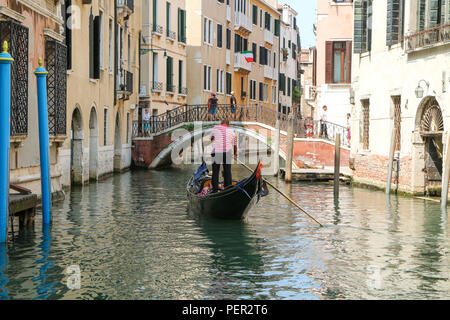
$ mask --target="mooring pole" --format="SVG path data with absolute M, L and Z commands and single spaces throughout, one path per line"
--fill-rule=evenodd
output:
M 334 174 L 334 196 L 335 198 L 339 197 L 339 187 L 340 167 L 340 146 L 341 138 L 340 133 L 336 133 L 335 144 L 335 153 Z
M 274 176 L 278 176 L 279 170 L 279 150 L 280 144 L 279 146 L 280 138 L 280 121 L 277 113 L 276 127 L 274 132 L 273 147 L 274 152 L 273 161 L 274 173 L 273 171 Z
M 39 57 L 39 66 L 35 72 L 37 83 L 38 107 L 39 136 L 40 154 L 41 180 L 42 206 L 43 216 L 43 225 L 49 225 L 51 222 L 52 199 L 51 198 L 51 185 L 49 147 L 48 109 L 47 108 L 47 85 L 46 81 L 48 72 L 42 66 L 42 59 Z
M 294 117 L 291 112 L 288 117 L 288 122 L 287 143 L 287 148 L 285 171 L 285 182 L 289 183 L 292 182 L 292 167 L 293 155 L 294 133 Z
M 443 171 L 443 175 L 441 191 L 441 208 L 445 209 L 447 205 L 448 197 L 448 186 L 449 182 L 450 164 L 450 132 L 447 132 L 446 144 L 445 151 L 445 159 Z
M 7 238 L 9 207 L 9 168 L 10 146 L 10 114 L 11 92 L 11 65 L 14 60 L 8 52 L 8 46 L 6 40 L 3 44 L 3 51 L 0 55 L 0 243 L 6 243 Z
M 390 195 L 393 166 L 393 162 L 395 150 L 395 149 L 396 129 L 394 124 L 392 124 L 391 137 L 389 155 L 388 172 L 387 176 L 386 189 L 386 195 Z

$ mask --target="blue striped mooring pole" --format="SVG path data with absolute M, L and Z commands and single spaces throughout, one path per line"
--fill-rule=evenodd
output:
M 9 207 L 9 168 L 10 146 L 10 114 L 11 92 L 11 65 L 14 60 L 8 52 L 8 45 L 6 41 L 3 44 L 3 51 L 0 55 L 0 243 L 6 243 L 7 239 Z
M 51 190 L 50 163 L 49 136 L 48 120 L 47 97 L 47 81 L 46 81 L 48 72 L 42 65 L 42 59 L 39 57 L 39 67 L 34 71 L 37 79 L 38 111 L 39 133 L 40 156 L 41 178 L 42 209 L 43 215 L 43 226 L 50 225 L 52 217 L 51 211 L 52 207 Z

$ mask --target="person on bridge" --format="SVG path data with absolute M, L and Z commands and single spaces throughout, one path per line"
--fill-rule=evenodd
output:
M 320 136 L 326 138 L 326 139 L 328 138 L 327 129 L 327 107 L 325 104 L 323 107 L 323 110 L 321 114 L 320 119 L 321 129 Z
M 215 116 L 217 112 L 217 104 L 218 100 L 215 94 L 216 93 L 211 93 L 211 96 L 208 101 L 208 115 L 208 119 L 211 120 L 215 120 Z M 213 115 L 211 116 L 209 116 L 209 115 Z
M 230 104 L 231 109 L 232 119 L 236 121 L 236 114 L 237 102 L 236 98 L 234 94 L 234 91 L 231 91 Z
M 232 129 L 229 128 L 229 120 L 223 120 L 220 125 L 216 125 L 213 129 L 211 139 L 213 142 L 213 147 L 211 155 L 213 159 L 212 170 L 213 171 L 212 176 L 213 193 L 219 191 L 219 179 L 220 165 L 222 164 L 223 168 L 224 184 L 224 189 L 228 186 L 232 185 L 232 175 L 231 170 L 232 156 L 234 152 L 234 157 L 236 160 L 237 154 L 237 139 Z

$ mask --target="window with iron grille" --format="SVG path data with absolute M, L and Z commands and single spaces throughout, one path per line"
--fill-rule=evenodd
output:
M 54 136 L 66 134 L 66 92 L 67 50 L 66 46 L 55 40 L 46 40 L 45 53 L 46 65 L 48 73 L 47 82 L 48 119 L 49 123 L 49 134 Z
M 14 62 L 11 67 L 11 136 L 28 134 L 28 28 L 16 23 L 12 21 L 0 21 L 0 42 L 8 41 L 9 51 L 14 60 Z
M 363 149 L 368 151 L 369 147 L 369 132 L 370 118 L 370 114 L 369 109 L 370 103 L 369 99 L 364 99 L 366 100 L 361 100 L 362 106 L 362 113 L 363 117 L 362 122 L 362 137 Z
M 401 143 L 400 145 L 401 139 L 401 96 L 393 96 L 392 98 L 394 109 L 394 126 L 396 135 L 395 138 L 395 151 L 400 151 L 401 149 Z

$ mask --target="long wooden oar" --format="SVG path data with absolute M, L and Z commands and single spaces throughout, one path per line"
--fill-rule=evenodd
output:
M 275 190 L 283 196 L 308 216 L 322 227 L 324 226 L 312 216 L 303 208 L 292 199 L 280 190 L 267 180 L 262 177 L 261 177 L 265 183 L 266 182 L 269 185 Z M 253 172 L 253 170 L 243 163 L 238 159 L 237 159 L 239 163 L 249 170 L 249 171 Z

